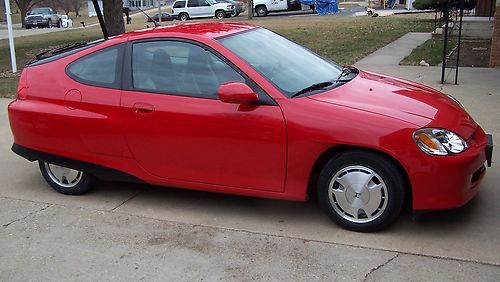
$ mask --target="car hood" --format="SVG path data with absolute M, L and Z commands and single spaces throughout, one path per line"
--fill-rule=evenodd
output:
M 349 82 L 337 88 L 319 94 L 308 96 L 308 98 L 318 101 L 347 107 L 387 116 L 413 124 L 417 127 L 437 127 L 452 130 L 466 139 L 470 137 L 477 128 L 477 125 L 467 112 L 457 103 L 446 95 L 429 87 L 416 83 L 360 70 L 359 75 Z

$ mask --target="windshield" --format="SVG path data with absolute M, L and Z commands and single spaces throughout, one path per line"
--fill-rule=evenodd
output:
M 205 0 L 209 3 L 213 5 L 218 3 L 214 0 Z
M 34 9 L 29 13 L 28 13 L 29 15 L 44 14 L 50 14 L 48 9 L 46 8 L 36 8 L 38 9 Z
M 317 55 L 305 48 L 273 32 L 263 28 L 258 28 L 250 31 L 239 33 L 231 36 L 220 38 L 219 42 L 238 56 L 245 61 L 277 87 L 288 97 L 292 97 L 296 93 L 312 85 L 329 81 L 336 81 L 343 69 L 334 63 Z

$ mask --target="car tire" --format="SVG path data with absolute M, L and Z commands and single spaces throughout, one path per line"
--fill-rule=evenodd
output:
M 262 17 L 267 16 L 268 12 L 267 8 L 263 5 L 262 5 L 255 7 L 255 13 L 256 13 L 258 17 Z
M 32 26 L 30 25 L 26 25 L 25 28 L 28 29 L 32 29 Z
M 62 22 L 63 21 L 59 20 L 57 26 L 57 28 L 61 28 L 62 26 Z
M 70 195 L 80 195 L 89 191 L 93 186 L 96 180 L 95 177 L 87 173 L 56 165 L 41 161 L 39 161 L 39 167 L 42 175 L 49 185 L 55 190 L 63 194 Z
M 224 19 L 226 17 L 226 13 L 224 11 L 220 10 L 219 10 L 215 12 L 215 17 L 220 20 Z
M 51 28 L 52 26 L 52 21 L 50 18 L 47 23 L 47 28 Z
M 239 11 L 238 13 L 236 10 L 234 10 L 231 15 L 232 17 L 236 17 L 239 15 Z
M 377 153 L 361 151 L 346 151 L 337 155 L 326 164 L 319 175 L 317 191 L 319 203 L 333 221 L 347 229 L 360 232 L 371 232 L 379 230 L 393 223 L 400 213 L 403 205 L 405 187 L 403 178 L 397 166 L 389 159 Z
M 186 13 L 180 13 L 179 16 L 179 20 L 184 21 L 190 20 L 189 19 L 189 15 Z

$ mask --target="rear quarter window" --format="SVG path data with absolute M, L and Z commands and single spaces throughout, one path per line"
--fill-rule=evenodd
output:
M 184 1 L 177 1 L 176 3 L 175 1 L 173 8 L 183 8 L 185 7 L 185 3 L 187 2 Z
M 121 75 L 123 51 L 123 44 L 119 44 L 95 52 L 87 55 L 69 64 L 66 69 L 66 73 L 73 79 L 80 83 L 93 86 L 113 88 L 120 88 L 121 84 Z

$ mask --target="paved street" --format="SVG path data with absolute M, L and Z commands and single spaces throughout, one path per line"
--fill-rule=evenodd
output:
M 83 196 L 64 196 L 53 191 L 43 180 L 36 165 L 20 158 L 9 151 L 12 141 L 6 113 L 7 99 L 1 99 L 0 107 L 0 281 L 19 280 L 227 280 L 244 281 L 251 280 L 316 281 L 330 279 L 340 280 L 435 281 L 500 281 L 500 176 L 500 150 L 495 147 L 493 159 L 497 161 L 488 171 L 478 196 L 467 206 L 458 210 L 426 214 L 414 219 L 407 210 L 391 228 L 379 233 L 365 234 L 346 231 L 333 224 L 320 210 L 315 201 L 300 203 L 241 197 L 123 183 L 102 183 L 92 192 Z M 458 98 L 487 132 L 494 134 L 496 144 L 500 135 L 500 91 L 500 69 L 462 68 L 460 79 L 461 85 L 445 85 L 441 90 Z M 439 68 L 364 65 L 360 67 L 423 82 L 439 89 Z

